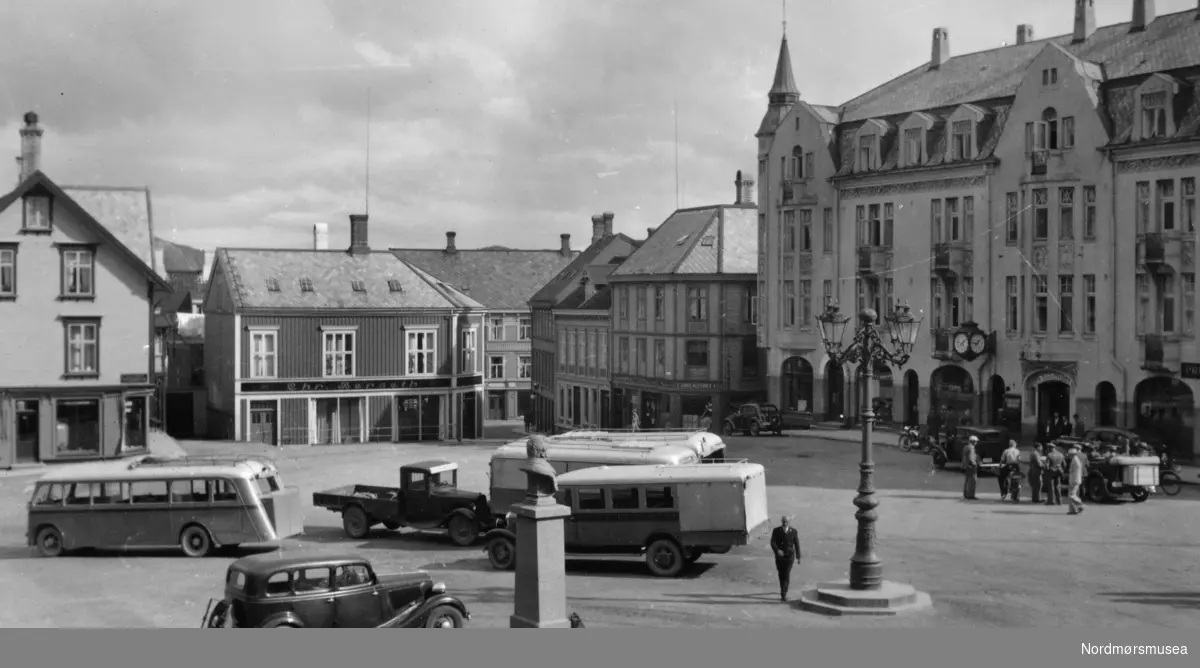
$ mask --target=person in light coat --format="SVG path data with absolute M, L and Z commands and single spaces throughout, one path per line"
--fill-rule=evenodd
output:
M 1040 451 L 1040 445 L 1036 444 L 1030 454 L 1028 477 L 1031 493 L 1031 499 L 1032 503 L 1041 503 L 1041 499 L 1043 472 L 1046 464 L 1046 460 Z
M 1068 466 L 1068 488 L 1069 514 L 1074 515 L 1082 513 L 1084 508 L 1080 495 L 1083 482 L 1085 465 L 1083 459 L 1083 454 L 1073 445 L 1067 454 Z
M 978 478 L 978 459 L 976 447 L 979 439 L 973 435 L 968 438 L 968 442 L 964 447 L 962 454 L 962 467 L 964 474 L 964 481 L 963 498 L 966 500 L 977 500 L 976 489 Z

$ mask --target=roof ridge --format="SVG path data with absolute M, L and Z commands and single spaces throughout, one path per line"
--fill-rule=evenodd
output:
M 104 191 L 133 192 L 145 192 L 148 194 L 150 189 L 149 186 L 116 186 L 94 185 L 64 185 L 59 188 L 66 190 L 81 190 Z

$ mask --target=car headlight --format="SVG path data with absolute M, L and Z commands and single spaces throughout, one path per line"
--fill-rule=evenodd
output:
M 445 583 L 441 582 L 436 582 L 431 586 L 431 591 L 436 594 L 440 594 L 445 593 L 446 589 Z

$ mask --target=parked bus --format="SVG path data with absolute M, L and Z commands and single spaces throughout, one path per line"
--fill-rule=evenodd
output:
M 653 465 L 673 466 L 699 463 L 699 455 L 692 449 L 679 445 L 642 445 L 628 444 L 618 447 L 603 443 L 557 442 L 548 438 L 546 445 L 546 459 L 558 474 L 598 466 Z M 521 469 L 527 461 L 527 447 L 525 439 L 499 447 L 492 455 L 490 465 L 490 505 L 494 513 L 504 516 L 512 505 L 524 499 L 527 489 L 527 476 Z
M 695 451 L 704 462 L 724 461 L 725 457 L 725 444 L 719 435 L 701 430 L 618 431 L 574 430 L 547 437 L 549 443 L 590 443 L 607 444 L 613 447 L 675 444 L 688 447 Z
M 52 471 L 37 482 L 28 506 L 27 542 L 44 557 L 57 557 L 67 550 L 86 548 L 179 546 L 187 556 L 203 557 L 217 547 L 275 542 L 303 531 L 303 502 L 297 488 L 284 489 L 274 464 L 267 460 L 248 458 L 186 458 L 160 459 L 146 456 L 130 461 L 79 464 Z

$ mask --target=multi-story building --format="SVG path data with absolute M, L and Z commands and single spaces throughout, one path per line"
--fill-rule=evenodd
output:
M 882 369 L 876 393 L 895 421 L 924 419 L 932 406 L 968 411 L 976 422 L 1000 423 L 1033 436 L 1054 416 L 1080 415 L 1083 422 L 1155 429 L 1184 456 L 1197 449 L 1193 423 L 1194 321 L 1194 184 L 1200 170 L 1200 106 L 1194 104 L 1200 79 L 1200 8 L 1157 17 L 1153 1 L 1132 1 L 1133 22 L 1096 28 L 1093 0 L 1076 0 L 1073 32 L 1035 41 L 1031 25 L 1018 25 L 1013 45 L 952 57 L 947 28 L 934 29 L 929 62 L 838 107 L 816 107 L 801 101 L 791 82 L 785 42 L 760 137 L 760 212 L 763 216 L 764 311 L 786 309 L 782 249 L 791 210 L 834 207 L 832 265 L 818 265 L 798 280 L 818 282 L 851 314 L 867 306 L 886 312 L 899 299 L 923 314 L 930 347 L 919 347 L 904 369 Z M 814 333 L 795 345 L 778 314 L 764 313 L 761 337 L 769 351 L 772 398 L 811 397 L 819 412 L 857 412 L 854 370 L 831 368 Z M 832 184 L 833 198 L 823 189 L 807 202 L 795 200 L 795 148 L 822 136 L 829 131 L 832 142 L 819 143 L 807 178 Z
M 373 251 L 368 244 L 367 215 L 351 215 L 350 246 L 347 250 L 297 249 L 217 249 L 205 303 L 204 354 L 210 436 L 276 444 L 324 444 L 477 438 L 482 435 L 482 304 L 388 251 Z
M 154 316 L 156 302 L 170 294 L 170 286 L 156 273 L 149 241 L 153 234 L 147 189 L 59 186 L 41 171 L 41 141 L 44 131 L 31 111 L 20 131 L 22 151 L 18 186 L 0 199 L 0 337 L 7 342 L 0 359 L 0 468 L 49 462 L 108 458 L 145 452 L 148 445 L 154 370 Z
M 457 248 L 455 232 L 447 232 L 445 249 L 391 249 L 397 257 L 413 263 L 482 304 L 487 310 L 483 329 L 486 417 L 493 420 L 515 419 L 532 413 L 532 320 L 528 300 L 580 253 L 570 249 L 569 235 L 562 235 L 560 248 L 549 250 L 519 250 L 498 246 L 475 249 Z
M 552 279 L 539 289 L 529 301 L 532 317 L 532 369 L 534 400 L 534 430 L 546 433 L 555 433 L 560 413 L 556 378 L 558 360 L 566 356 L 568 342 L 560 338 L 556 317 L 557 310 L 563 305 L 577 306 L 579 302 L 571 303 L 566 301 L 578 291 L 586 276 L 586 268 L 595 265 L 615 264 L 632 253 L 642 243 L 622 234 L 613 232 L 614 213 L 607 212 L 592 216 L 592 242 Z
M 734 403 L 759 398 L 765 391 L 755 333 L 757 284 L 755 235 L 757 208 L 753 201 L 753 181 L 738 173 L 736 203 L 676 210 L 651 236 L 610 275 L 612 336 L 612 404 L 619 424 L 630 424 L 632 411 L 637 409 L 641 428 L 696 428 L 709 410 L 717 426 Z M 568 341 L 567 366 L 575 360 Z
M 617 257 L 604 264 L 594 264 L 583 268 L 579 284 L 573 293 L 560 302 L 553 315 L 559 331 L 558 340 L 565 343 L 565 354 L 559 356 L 555 379 L 558 412 L 555 416 L 556 428 L 563 430 L 583 428 L 606 429 L 622 426 L 614 419 L 611 397 L 609 352 L 611 336 L 610 308 L 612 303 L 612 292 L 608 285 L 609 277 L 622 259 Z

